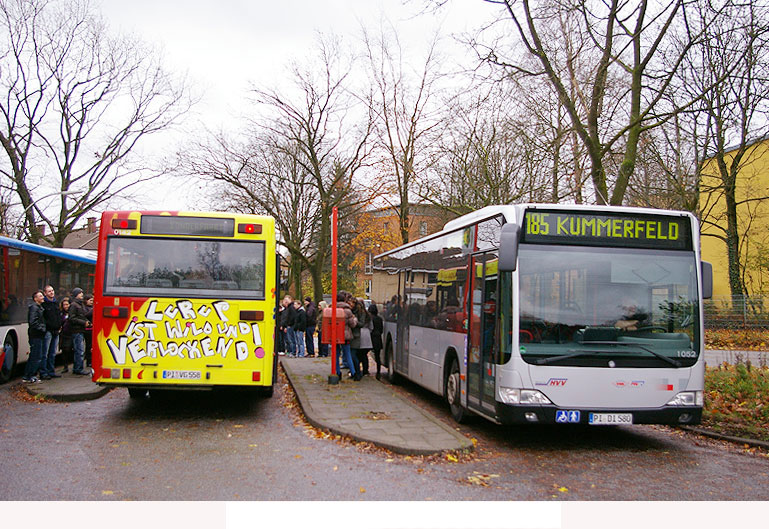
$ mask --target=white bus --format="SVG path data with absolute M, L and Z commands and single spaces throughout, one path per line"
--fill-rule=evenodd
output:
M 49 284 L 55 287 L 57 300 L 65 297 L 74 287 L 80 287 L 86 292 L 93 292 L 96 252 L 91 250 L 53 248 L 0 236 L 0 384 L 9 381 L 19 365 L 27 361 L 30 351 L 27 330 L 27 317 L 28 307 L 32 302 L 32 295 L 37 290 L 41 290 Z
M 617 207 L 545 205 L 490 206 L 447 223 L 442 231 L 375 257 L 372 299 L 383 305 L 385 360 L 392 381 L 402 376 L 445 397 L 457 422 L 474 413 L 499 423 L 660 424 L 696 424 L 701 421 L 705 372 L 702 300 L 712 294 L 712 268 L 700 260 L 698 221 L 686 212 Z

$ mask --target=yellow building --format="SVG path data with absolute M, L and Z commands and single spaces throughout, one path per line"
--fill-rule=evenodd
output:
M 741 275 L 748 295 L 752 297 L 769 295 L 769 138 L 763 138 L 748 146 L 736 168 L 735 193 L 737 208 L 737 230 L 740 239 L 739 252 L 742 265 Z M 702 173 L 699 196 L 702 239 L 701 243 L 702 259 L 713 264 L 714 300 L 728 298 L 732 295 L 729 283 L 727 246 L 725 241 L 727 222 L 723 180 L 719 176 L 719 169 L 716 157 L 706 161 Z M 729 170 L 739 152 L 736 148 L 727 152 L 724 160 Z

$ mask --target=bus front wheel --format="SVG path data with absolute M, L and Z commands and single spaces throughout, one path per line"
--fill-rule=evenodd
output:
M 391 384 L 396 384 L 399 382 L 397 373 L 395 371 L 395 365 L 393 352 L 392 341 L 388 341 L 385 352 L 385 364 L 388 370 L 387 379 Z
M 460 372 L 458 363 L 455 356 L 451 361 L 451 367 L 446 382 L 446 398 L 450 408 L 451 414 L 455 421 L 460 424 L 466 421 L 468 413 L 461 405 L 461 395 Z

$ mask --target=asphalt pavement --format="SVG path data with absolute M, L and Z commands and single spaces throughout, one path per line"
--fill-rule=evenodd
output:
M 306 418 L 313 426 L 360 441 L 369 442 L 397 453 L 425 455 L 447 451 L 472 450 L 472 442 L 447 424 L 400 396 L 387 384 L 367 375 L 360 382 L 343 377 L 338 384 L 329 384 L 330 362 L 328 358 L 293 358 L 281 357 L 281 363 Z M 74 401 L 96 399 L 106 394 L 109 390 L 92 382 L 90 377 L 68 373 L 59 378 L 24 385 L 29 393 L 57 401 Z M 708 350 L 705 354 L 706 363 L 710 366 L 749 360 L 756 365 L 768 365 L 769 352 L 726 350 Z M 745 439 L 727 439 L 759 445 L 763 443 Z

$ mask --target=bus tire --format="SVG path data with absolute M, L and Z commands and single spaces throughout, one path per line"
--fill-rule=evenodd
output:
M 394 385 L 399 383 L 399 375 L 395 372 L 394 357 L 392 345 L 392 341 L 388 339 L 387 345 L 385 351 L 385 364 L 388 370 L 386 378 L 387 381 Z
M 10 334 L 5 337 L 4 345 L 5 357 L 2 366 L 0 366 L 0 383 L 7 383 L 11 378 L 15 369 L 17 361 L 15 342 L 13 338 Z
M 445 384 L 445 391 L 446 399 L 450 409 L 452 417 L 459 424 L 465 423 L 469 414 L 461 404 L 461 382 L 459 366 L 456 356 L 452 356 L 450 367 Z
M 143 399 L 147 397 L 148 390 L 146 388 L 136 387 L 130 387 L 126 389 L 128 389 L 129 397 L 132 399 Z

